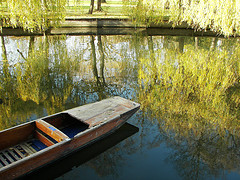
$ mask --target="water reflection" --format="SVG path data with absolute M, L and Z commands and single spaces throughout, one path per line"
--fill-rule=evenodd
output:
M 230 51 L 224 47 L 220 47 L 216 50 L 212 52 L 212 45 L 207 51 L 204 46 L 203 48 L 195 47 L 191 44 L 185 44 L 183 53 L 181 42 L 179 42 L 179 47 L 175 46 L 169 46 L 167 49 L 159 50 L 154 54 L 150 53 L 150 58 L 146 58 L 144 57 L 140 59 L 139 78 L 139 83 L 141 86 L 139 94 L 139 99 L 143 104 L 143 108 L 149 108 L 156 111 L 158 117 L 162 116 L 162 119 L 166 119 L 169 123 L 169 117 L 172 118 L 171 122 L 180 123 L 177 125 L 184 125 L 193 131 L 206 124 L 212 125 L 218 129 L 223 131 L 227 128 L 228 131 L 234 132 L 235 129 L 238 129 L 238 123 L 239 103 L 237 94 L 238 90 L 239 76 L 239 62 L 237 58 L 239 54 L 240 45 L 238 41 L 232 47 L 235 51 Z M 165 114 L 168 118 L 164 118 Z M 165 123 L 164 127 L 168 127 Z M 153 56 L 156 58 L 151 58 Z
M 238 59 L 240 55 L 240 39 L 205 38 L 195 37 L 145 36 L 137 34 L 130 36 L 65 36 L 23 37 L 1 37 L 0 92 L 0 129 L 4 129 L 33 119 L 112 96 L 119 95 L 141 103 L 142 111 L 130 122 L 141 128 L 140 132 L 129 145 L 124 147 L 133 154 L 137 154 L 141 151 L 147 153 L 166 144 L 167 153 L 163 160 L 172 165 L 179 177 L 186 179 L 198 179 L 211 177 L 220 178 L 227 176 L 227 172 L 239 172 L 239 140 L 240 86 L 239 82 L 240 66 Z M 115 178 L 121 178 L 121 169 L 124 170 L 120 163 L 127 160 L 108 162 L 113 157 L 121 159 L 121 153 L 116 148 L 86 163 L 88 167 L 94 169 L 99 178 L 108 177 L 110 173 Z M 153 176 L 159 177 L 160 171 L 152 172 Z M 155 155 L 161 157 L 162 151 Z M 158 162 L 151 166 L 158 167 Z M 144 174 L 140 174 L 143 179 Z M 104 168 L 100 167 L 105 164 Z
M 77 37 L 55 36 L 46 36 L 44 37 L 29 37 L 25 38 L 6 37 L 2 37 L 1 76 L 1 106 L 0 129 L 4 129 L 12 126 L 44 115 L 51 114 L 73 107 L 109 97 L 114 95 L 125 94 L 129 89 L 123 86 L 128 85 L 120 82 L 126 78 L 122 74 L 126 66 L 124 60 L 119 58 L 120 52 L 113 47 L 105 36 L 103 43 L 101 36 L 96 37 L 90 36 Z M 102 43 L 108 51 L 115 52 L 118 57 L 114 60 L 112 56 L 105 59 Z M 9 41 L 6 47 L 5 39 Z M 121 51 L 128 47 L 123 46 Z M 121 43 L 115 43 L 119 47 Z M 7 52 L 10 57 L 7 60 Z M 15 49 L 12 47 L 19 46 Z
M 162 133 L 166 134 L 165 139 L 168 144 L 175 152 L 168 157 L 168 161 L 174 164 L 180 176 L 186 179 L 196 179 L 207 178 L 210 174 L 216 177 L 222 176 L 223 170 L 233 171 L 239 168 L 239 148 L 240 144 L 239 139 L 239 98 L 238 94 L 239 88 L 239 62 L 237 58 L 240 54 L 240 45 L 237 39 L 230 49 L 227 42 L 213 38 L 209 48 L 200 45 L 199 41 L 194 44 L 185 42 L 183 47 L 184 38 L 177 38 L 174 44 L 169 45 L 167 49 L 159 50 L 154 54 L 150 51 L 150 58 L 141 58 L 139 73 L 139 82 L 141 86 L 139 94 L 139 100 L 142 104 L 143 110 L 150 119 L 157 118 Z M 217 45 L 219 43 L 226 43 L 227 46 Z M 153 56 L 159 58 L 151 58 Z

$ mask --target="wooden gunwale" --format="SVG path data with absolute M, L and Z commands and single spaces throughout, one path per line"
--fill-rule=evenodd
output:
M 35 122 L 33 121 L 25 123 L 18 125 L 14 127 L 0 131 L 0 149 L 2 150 L 15 145 L 19 143 L 19 142 L 23 142 L 25 139 L 33 134 L 35 127 Z M 21 133 L 21 135 L 17 136 L 16 137 L 16 133 Z

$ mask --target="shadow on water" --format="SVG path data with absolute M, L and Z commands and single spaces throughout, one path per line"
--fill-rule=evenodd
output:
M 112 134 L 85 148 L 77 151 L 62 159 L 58 160 L 31 173 L 23 176 L 18 179 L 22 179 L 52 179 L 56 178 L 70 171 L 73 167 L 77 167 L 85 163 L 104 152 L 129 137 L 138 132 L 138 128 L 128 123 L 125 123 L 125 124 Z

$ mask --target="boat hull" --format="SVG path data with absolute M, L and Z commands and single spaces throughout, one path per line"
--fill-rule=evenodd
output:
M 23 175 L 54 161 L 67 155 L 72 152 L 83 148 L 114 132 L 124 124 L 139 108 L 139 105 L 137 105 L 128 111 L 117 116 L 113 115 L 110 120 L 96 124 L 96 116 L 88 119 L 88 122 L 93 122 L 93 119 L 95 119 L 92 127 L 87 130 L 83 132 L 78 134 L 70 139 L 66 139 L 58 143 L 48 147 L 38 152 L 16 162 L 15 162 L 8 166 L 4 167 L 0 169 L 0 177 L 4 179 L 13 179 Z M 76 110 L 76 109 L 68 111 L 73 114 Z

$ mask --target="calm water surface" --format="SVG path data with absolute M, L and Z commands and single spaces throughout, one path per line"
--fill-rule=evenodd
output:
M 57 163 L 35 176 L 52 177 L 59 179 L 122 179 L 240 179 L 240 60 L 240 42 L 238 38 L 233 39 L 192 37 L 148 36 L 138 35 L 124 36 L 63 36 L 1 37 L 0 62 L 0 130 L 4 129 L 48 115 L 81 105 L 118 95 L 140 103 L 142 108 L 127 122 L 135 126 L 126 125 L 118 132 L 110 137 Z

